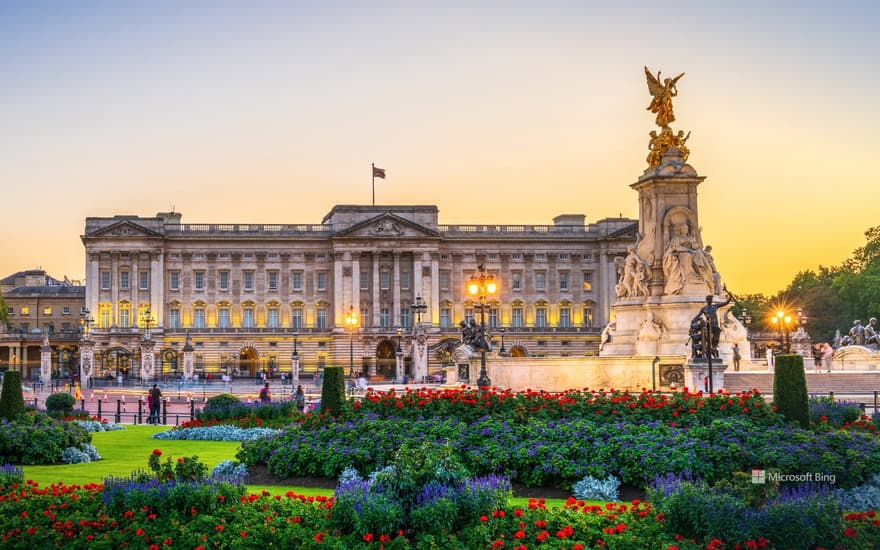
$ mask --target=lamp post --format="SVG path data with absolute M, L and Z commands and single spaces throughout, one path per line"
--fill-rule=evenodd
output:
M 793 323 L 793 318 L 782 310 L 780 308 L 771 319 L 771 323 L 778 329 L 780 333 L 782 346 L 785 353 L 791 353 L 790 342 L 790 330 Z
M 151 314 L 151 310 L 148 306 L 141 314 L 141 320 L 145 330 L 144 335 L 145 340 L 151 340 L 151 327 L 154 321 L 154 320 Z
M 402 339 L 402 328 L 396 328 L 397 341 L 397 345 L 395 355 L 396 355 L 397 375 L 400 375 L 403 370 L 403 352 L 401 343 Z M 405 371 L 401 377 L 405 378 L 406 374 Z
M 351 305 L 345 318 L 345 323 L 350 332 L 350 355 L 349 376 L 352 377 L 354 373 L 353 372 L 353 333 L 358 323 L 358 316 L 354 309 L 353 305 Z
M 737 318 L 746 330 L 746 338 L 749 343 L 750 350 L 750 354 L 753 355 L 751 347 L 751 338 L 749 332 L 749 327 L 752 321 L 752 317 L 748 313 L 748 311 L 744 306 Z
M 411 306 L 411 310 L 412 310 L 416 321 L 416 325 L 421 324 L 421 318 L 422 314 L 426 311 L 427 307 L 426 303 L 420 295 L 418 295 L 415 301 Z
M 292 385 L 299 385 L 299 356 L 297 348 L 298 333 L 295 329 L 293 332 L 293 346 L 291 372 L 291 381 Z
M 80 323 L 81 327 L 81 342 L 88 342 L 90 337 L 90 329 L 93 322 L 93 319 L 90 314 L 90 310 L 87 308 L 81 308 L 81 315 Z M 78 371 L 78 380 L 82 381 L 82 349 L 80 349 Z
M 486 297 L 493 295 L 498 291 L 498 282 L 492 274 L 487 274 L 483 264 L 478 264 L 478 273 L 471 276 L 468 281 L 467 288 L 470 295 L 478 297 L 480 313 L 480 335 L 479 342 L 481 358 L 481 367 L 479 376 L 477 380 L 477 385 L 482 389 L 490 386 L 491 382 L 487 374 L 486 367 L 486 353 L 488 346 L 486 339 L 485 314 L 485 306 Z
M 502 357 L 506 357 L 507 355 L 507 350 L 505 349 L 504 342 L 504 336 L 506 331 L 505 327 L 500 329 L 501 339 L 501 346 L 498 355 Z

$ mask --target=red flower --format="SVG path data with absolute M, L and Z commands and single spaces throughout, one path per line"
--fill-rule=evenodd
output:
M 481 515 L 480 517 L 480 521 L 484 523 L 488 521 L 488 517 L 484 515 Z
M 153 455 L 160 456 L 162 455 L 162 451 L 158 449 L 154 449 L 152 453 Z
M 319 532 L 314 536 L 314 540 L 318 543 L 323 543 L 324 538 L 324 534 L 323 532 Z
M 224 530 L 224 526 L 220 524 L 219 524 L 215 526 L 215 531 L 220 532 L 221 532 Z
M 844 532 L 845 537 L 850 538 L 856 538 L 858 535 L 857 531 L 853 528 L 851 527 L 847 527 Z
M 368 533 L 362 536 L 363 540 L 363 541 L 368 543 L 372 541 L 373 539 L 373 535 L 372 533 Z

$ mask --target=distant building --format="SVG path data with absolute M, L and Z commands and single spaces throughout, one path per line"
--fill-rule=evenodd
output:
M 86 306 L 94 319 L 96 376 L 138 376 L 139 341 L 148 330 L 155 343 L 159 376 L 178 376 L 182 371 L 182 352 L 187 331 L 193 339 L 195 373 L 253 377 L 262 372 L 290 373 L 295 345 L 304 372 L 313 372 L 328 364 L 348 367 L 353 354 L 354 369 L 372 376 L 402 377 L 395 364 L 398 350 L 402 351 L 404 370 L 409 366 L 411 328 L 416 321 L 412 306 L 420 297 L 427 306 L 421 321 L 429 332 L 430 368 L 437 368 L 460 338 L 458 323 L 480 317 L 477 305 L 466 292 L 465 283 L 481 263 L 500 280 L 500 293 L 490 301 L 485 318 L 497 353 L 503 328 L 505 350 L 514 355 L 580 355 L 596 353 L 600 329 L 606 323 L 617 280 L 614 257 L 624 255 L 637 230 L 637 220 L 614 217 L 586 225 L 584 215 L 559 215 L 552 225 L 439 225 L 437 206 L 372 206 L 336 205 L 319 224 L 183 224 L 180 213 L 160 213 L 153 217 L 125 216 L 87 218 L 83 238 L 86 256 Z M 357 313 L 357 328 L 350 332 L 344 321 L 349 310 Z
M 78 362 L 79 336 L 81 315 L 85 302 L 85 287 L 66 280 L 59 280 L 50 276 L 42 269 L 17 272 L 0 280 L 0 287 L 7 309 L 7 326 L 0 328 L 0 366 L 20 371 L 25 378 L 35 378 L 39 376 L 40 364 L 40 350 L 43 332 L 47 332 L 52 350 L 52 375 L 56 378 L 69 378 L 75 373 Z

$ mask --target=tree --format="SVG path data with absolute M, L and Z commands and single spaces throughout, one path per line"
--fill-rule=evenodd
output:
M 8 310 L 2 293 L 0 293 L 0 326 L 8 328 L 9 327 L 8 322 Z

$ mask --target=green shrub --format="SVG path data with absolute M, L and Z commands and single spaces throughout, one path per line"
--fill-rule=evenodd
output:
M 324 376 L 321 399 L 321 413 L 328 413 L 334 416 L 338 416 L 342 411 L 345 400 L 345 390 L 344 369 L 341 367 L 327 367 L 324 371 Z
M 777 356 L 776 361 L 774 381 L 774 402 L 778 413 L 784 416 L 787 422 L 797 422 L 804 428 L 810 428 L 810 415 L 806 381 L 802 356 L 794 354 Z
M 46 411 L 51 415 L 57 417 L 61 416 L 62 417 L 71 415 L 75 404 L 75 398 L 71 395 L 67 393 L 55 393 L 46 398 Z
M 211 412 L 226 409 L 234 405 L 237 405 L 241 403 L 239 398 L 231 394 L 225 393 L 223 394 L 219 394 L 208 398 L 205 405 L 204 410 L 206 412 Z
M 4 418 L 8 420 L 12 420 L 25 411 L 21 385 L 21 373 L 14 371 L 7 371 L 3 377 L 2 393 L 0 393 L 0 418 Z
M 76 423 L 57 421 L 45 413 L 30 413 L 17 416 L 14 422 L 0 422 L 0 462 L 5 462 L 30 465 L 39 464 L 54 464 L 61 461 L 63 450 L 70 447 L 81 448 L 87 443 L 91 443 L 91 434 Z

